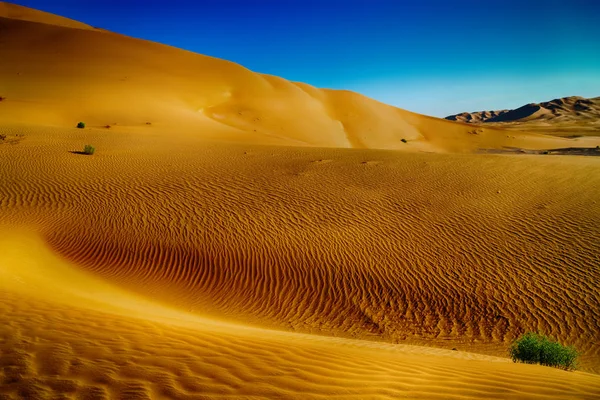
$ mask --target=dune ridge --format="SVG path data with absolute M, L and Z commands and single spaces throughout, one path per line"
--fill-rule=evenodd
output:
M 444 119 L 455 121 L 514 129 L 534 131 L 563 136 L 599 136 L 600 126 L 600 97 L 592 98 L 585 98 L 578 96 L 570 96 L 545 102 L 528 104 L 513 110 L 506 110 L 471 112 L 464 112 L 459 114 L 448 116 Z
M 71 28 L 82 29 L 95 29 L 89 25 L 74 20 L 38 10 L 36 10 L 29 8 L 6 2 L 0 1 L 0 17 L 19 20 Z
M 513 110 L 482 111 L 470 113 L 466 112 L 446 117 L 448 120 L 472 123 L 511 122 L 525 122 L 538 119 L 543 119 L 558 123 L 562 120 L 597 120 L 600 116 L 600 97 L 592 98 L 587 99 L 579 96 L 572 96 L 570 97 L 558 98 L 550 101 L 538 103 L 531 103 Z
M 237 64 L 155 43 L 98 30 L 73 29 L 55 24 L 43 14 L 31 18 L 34 22 L 12 19 L 10 13 L 0 14 L 0 50 L 5 56 L 0 64 L 0 96 L 4 97 L 0 119 L 2 123 L 70 127 L 83 120 L 89 127 L 118 129 L 142 129 L 151 126 L 211 140 L 301 146 L 392 149 L 410 151 L 469 152 L 482 148 L 500 148 L 504 146 L 531 148 L 581 147 L 589 144 L 526 133 L 508 135 L 500 129 L 484 127 L 474 130 L 472 126 L 427 117 L 386 105 L 352 92 L 318 89 L 305 84 L 289 82 L 281 78 L 255 73 Z

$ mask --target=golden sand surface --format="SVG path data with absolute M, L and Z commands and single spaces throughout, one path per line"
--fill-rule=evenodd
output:
M 587 147 L 600 142 L 597 138 L 570 139 L 449 122 L 390 107 L 350 92 L 329 91 L 254 73 L 236 64 L 98 30 L 73 26 L 59 18 L 0 2 L 0 138 L 0 245 L 0 399 L 100 399 L 315 398 L 396 399 L 541 398 L 591 399 L 600 396 L 600 159 L 596 157 L 499 154 L 477 154 L 477 149 Z M 513 338 L 528 330 L 544 332 L 581 351 L 580 369 L 574 373 L 536 365 L 514 364 L 506 356 Z M 78 154 L 86 143 L 97 147 L 94 156 Z M 73 127 L 85 120 L 85 130 Z
M 88 127 L 114 129 L 158 128 L 177 138 L 188 136 L 212 140 L 295 146 L 393 149 L 407 151 L 468 152 L 482 148 L 500 148 L 504 146 L 530 148 L 588 147 L 591 143 L 524 132 L 515 133 L 495 128 L 479 127 L 421 115 L 386 105 L 352 92 L 317 89 L 306 84 L 290 82 L 277 77 L 255 73 L 237 64 L 155 43 L 94 29 L 75 29 L 56 24 L 56 17 L 48 21 L 47 16 L 4 3 L 5 13 L 0 7 L 0 96 L 4 97 L 0 122 L 62 127 L 72 127 L 83 120 Z M 27 14 L 30 21 L 7 18 L 14 14 Z

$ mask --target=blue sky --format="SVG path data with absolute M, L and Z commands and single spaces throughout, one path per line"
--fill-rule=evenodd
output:
M 110 30 L 237 62 L 254 71 L 271 74 L 321 87 L 354 90 L 381 101 L 413 111 L 441 117 L 458 112 L 508 108 L 570 95 L 600 97 L 600 0 L 506 0 L 502 1 L 448 0 L 345 0 L 244 0 L 160 0 L 11 0 L 18 4 L 54 13 Z

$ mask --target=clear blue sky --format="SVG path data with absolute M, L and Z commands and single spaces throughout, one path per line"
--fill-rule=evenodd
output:
M 335 0 L 196 0 L 121 0 L 11 0 L 18 4 L 47 11 L 120 33 L 163 43 L 240 63 L 250 69 L 322 87 L 354 90 L 384 102 L 414 111 L 441 117 L 458 112 L 517 107 L 526 103 L 573 95 L 592 97 L 600 96 L 600 0 L 505 0 L 501 1 L 449 0 Z

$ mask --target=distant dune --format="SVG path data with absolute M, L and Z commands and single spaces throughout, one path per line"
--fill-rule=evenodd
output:
M 179 399 L 286 398 L 309 399 L 537 399 L 541 398 L 592 399 L 600 393 L 600 168 L 597 157 L 561 156 L 557 149 L 572 147 L 580 153 L 597 154 L 598 137 L 570 139 L 531 132 L 448 121 L 395 108 L 352 92 L 324 90 L 251 71 L 233 63 L 105 31 L 45 13 L 0 2 L 0 224 L 0 399 Z M 580 371 L 569 372 L 537 365 L 513 364 L 506 356 L 511 341 L 527 330 L 543 332 L 581 351 Z M 93 157 L 79 153 L 87 143 L 97 147 Z
M 545 129 L 551 132 L 553 128 L 559 130 L 564 129 L 592 131 L 589 133 L 597 136 L 600 132 L 600 97 L 586 99 L 578 96 L 567 97 L 555 99 L 547 102 L 528 104 L 513 110 L 482 111 L 476 112 L 466 112 L 446 117 L 447 120 L 478 124 L 484 123 L 491 125 L 513 128 L 528 129 Z

